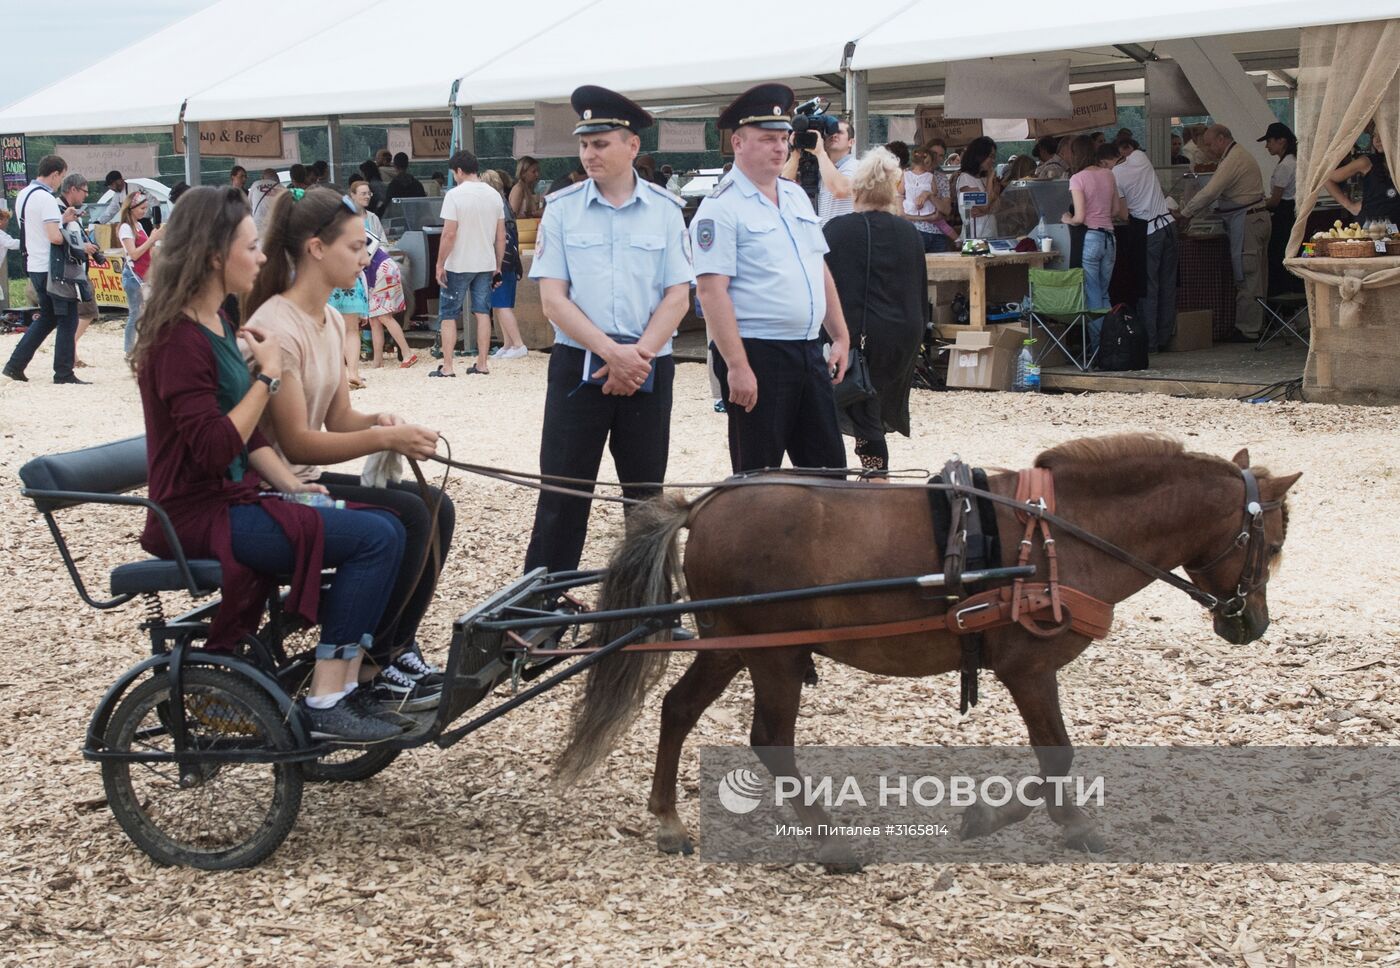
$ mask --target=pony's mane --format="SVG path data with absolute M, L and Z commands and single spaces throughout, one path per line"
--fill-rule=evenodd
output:
M 1228 462 L 1210 455 L 1187 452 L 1180 440 L 1163 434 L 1153 433 L 1124 433 L 1105 436 L 1073 440 L 1042 452 L 1035 460 L 1035 467 L 1056 470 L 1067 470 L 1073 466 L 1100 465 L 1123 460 L 1159 459 L 1165 460 L 1185 456 Z

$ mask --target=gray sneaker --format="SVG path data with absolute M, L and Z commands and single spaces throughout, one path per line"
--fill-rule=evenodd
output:
M 315 709 L 306 704 L 305 700 L 300 700 L 298 704 L 310 727 L 311 739 L 356 745 L 369 745 L 398 737 L 402 733 L 401 729 L 362 711 L 347 696 L 328 709 Z
M 353 708 L 364 714 L 387 723 L 405 732 L 417 727 L 417 721 L 408 716 L 403 715 L 384 705 L 374 698 L 369 684 L 364 684 L 355 690 L 347 699 Z

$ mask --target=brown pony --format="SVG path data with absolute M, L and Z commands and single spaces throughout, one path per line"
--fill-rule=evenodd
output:
M 674 495 L 659 499 L 629 516 L 627 537 L 615 554 L 598 605 L 607 609 L 642 606 L 673 599 L 679 531 L 690 526 L 683 573 L 693 599 L 741 595 L 864 579 L 924 574 L 940 570 L 927 494 L 923 488 L 850 484 L 827 486 L 776 476 L 770 484 L 713 490 L 691 504 Z M 1185 451 L 1178 441 L 1151 435 L 1123 435 L 1074 441 L 1040 454 L 1035 466 L 1053 471 L 1059 516 L 1163 569 L 1184 568 L 1196 587 L 1223 600 L 1235 592 L 1245 568 L 1246 548 L 1234 546 L 1244 513 L 1246 450 L 1231 460 Z M 744 667 L 755 689 L 751 741 L 773 775 L 798 775 L 792 749 L 801 691 L 812 654 L 885 676 L 930 676 L 959 669 L 961 641 L 951 634 L 934 632 L 818 645 L 729 651 L 701 651 L 664 699 L 650 810 L 659 819 L 658 846 L 665 852 L 691 853 L 693 843 L 675 808 L 677 770 L 684 740 L 702 714 Z M 1014 625 L 985 633 L 982 664 L 1006 686 L 1024 719 L 1043 776 L 1067 775 L 1074 755 L 1059 705 L 1056 672 L 1083 652 L 1091 639 L 1070 631 L 1046 641 Z M 556 770 L 569 783 L 600 762 L 635 716 L 666 665 L 666 652 L 618 654 L 596 665 L 575 710 L 572 735 Z M 942 612 L 947 603 L 908 590 L 738 608 L 697 616 L 701 637 L 894 622 Z M 1114 605 L 1150 584 L 1153 578 L 1064 533 L 1056 532 L 1061 582 Z M 1237 609 L 1215 611 L 1215 632 L 1230 643 L 1243 644 L 1261 636 L 1269 624 L 1264 571 Z M 1047 807 L 1072 849 L 1102 850 L 1103 842 L 1086 813 L 1074 806 Z M 1025 817 L 1031 809 L 1013 801 L 998 809 L 985 807 L 964 815 L 962 836 L 982 836 Z M 1282 504 L 1263 514 L 1264 560 L 1272 567 L 1285 539 L 1288 509 Z M 1013 509 L 997 505 L 997 522 L 1006 564 L 1012 564 L 1023 532 Z M 1261 500 L 1280 502 L 1299 474 L 1277 477 L 1255 468 Z M 989 477 L 990 491 L 1012 497 L 1017 475 L 1006 471 Z M 798 809 L 804 824 L 826 822 L 818 807 Z M 601 628 L 604 642 L 624 633 L 627 625 Z M 1044 551 L 1037 546 L 1031 562 L 1045 575 Z

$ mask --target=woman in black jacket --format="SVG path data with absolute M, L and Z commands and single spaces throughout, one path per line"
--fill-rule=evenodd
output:
M 867 361 L 876 395 L 837 412 L 843 432 L 855 438 L 855 451 L 864 469 L 888 471 L 889 457 L 885 434 L 889 431 L 910 435 L 908 400 L 912 376 L 927 324 L 927 265 L 918 231 L 898 213 L 902 174 L 896 157 L 884 148 L 876 148 L 862 159 L 853 178 L 855 212 L 832 219 L 823 229 L 830 249 L 826 256 L 851 335 L 852 348 L 860 348 Z

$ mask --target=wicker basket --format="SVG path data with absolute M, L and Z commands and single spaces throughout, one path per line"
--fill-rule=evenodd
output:
M 1400 256 L 1400 240 L 1394 239 L 1387 239 L 1385 243 L 1385 254 L 1388 256 Z
M 1377 255 L 1374 241 L 1370 239 L 1335 239 L 1328 242 L 1326 253 L 1329 258 L 1346 258 L 1351 259 L 1372 257 Z

